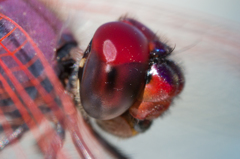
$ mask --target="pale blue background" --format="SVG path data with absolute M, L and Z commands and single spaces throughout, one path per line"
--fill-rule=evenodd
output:
M 201 12 L 203 12 L 227 19 L 229 19 L 237 22 L 240 23 L 240 19 L 239 14 L 240 16 L 240 1 L 238 0 L 157 0 L 155 1 L 160 1 L 165 3 L 172 4 L 176 6 L 185 8 Z

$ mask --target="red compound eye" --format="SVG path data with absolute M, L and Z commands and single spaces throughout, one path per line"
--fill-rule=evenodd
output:
M 105 63 L 113 65 L 117 65 L 136 62 L 137 63 L 147 63 L 148 61 L 149 55 L 147 46 L 148 44 L 147 40 L 141 32 L 137 29 L 129 25 L 122 22 L 111 22 L 103 25 L 99 27 L 94 36 L 92 40 L 92 47 L 91 52 L 95 51 L 98 55 L 100 60 Z
M 131 18 L 124 17 L 119 20 L 123 22 L 129 24 L 135 27 L 144 34 L 144 35 L 147 39 L 149 44 L 148 43 L 149 51 L 152 53 L 150 54 L 157 55 L 163 57 L 170 55 L 173 50 L 172 48 L 161 42 L 156 34 L 150 29 L 143 24 L 138 21 Z
M 119 116 L 129 108 L 134 102 L 137 97 L 144 89 L 146 71 L 148 66 L 149 50 L 148 42 L 143 33 L 136 28 L 128 24 L 121 22 L 111 22 L 103 25 L 97 30 L 92 40 L 92 43 L 88 50 L 89 54 L 83 69 L 80 90 L 82 104 L 87 113 L 91 116 L 98 119 L 110 119 Z

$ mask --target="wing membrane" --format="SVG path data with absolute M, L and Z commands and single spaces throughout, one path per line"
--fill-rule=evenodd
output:
M 2 32 L 0 34 L 2 36 L 0 40 L 0 101 L 1 115 L 8 118 L 10 117 L 12 121 L 9 123 L 7 119 L 3 120 L 2 127 L 5 133 L 8 132 L 7 135 L 14 133 L 19 129 L 13 129 L 12 123 L 16 124 L 16 120 L 18 120 L 25 126 L 32 131 L 36 139 L 39 135 L 38 132 L 32 130 L 39 126 L 41 122 L 46 120 L 46 118 L 57 119 L 57 122 L 61 122 L 64 129 L 69 129 L 76 147 L 79 153 L 83 157 L 93 156 L 84 141 L 78 127 L 78 119 L 82 120 L 82 117 L 79 118 L 71 98 L 67 94 L 59 81 L 53 68 L 54 64 L 49 64 L 45 54 L 42 53 L 38 46 L 24 29 L 15 22 L 3 14 L 0 14 L 1 20 L 0 24 Z M 46 156 L 53 151 L 57 152 L 62 141 L 61 142 L 55 131 L 49 124 L 48 129 L 51 129 L 51 133 L 54 134 L 50 143 L 51 152 L 44 152 Z M 49 151 L 45 142 L 39 143 L 40 148 L 44 151 Z M 6 107 L 11 110 L 10 113 L 11 114 L 1 107 Z M 61 157 L 65 158 L 62 153 Z

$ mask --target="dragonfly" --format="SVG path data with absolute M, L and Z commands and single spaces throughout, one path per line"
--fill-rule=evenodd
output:
M 64 144 L 65 130 L 69 131 L 80 158 L 100 158 L 93 155 L 94 148 L 89 146 L 85 141 L 89 139 L 83 138 L 82 131 L 87 131 L 93 140 L 101 144 L 107 152 L 116 158 L 127 158 L 124 154 L 120 153 L 115 147 L 111 145 L 92 128 L 88 116 L 94 117 L 101 128 L 112 134 L 122 137 L 130 137 L 147 130 L 154 119 L 161 115 L 167 110 L 175 96 L 182 91 L 184 84 L 184 77 L 180 68 L 172 61 L 167 59 L 173 49 L 160 41 L 156 34 L 140 22 L 128 17 L 122 17 L 116 22 L 106 23 L 98 29 L 84 54 L 77 47 L 77 43 L 69 30 L 65 29 L 61 21 L 41 3 L 35 0 L 9 0 L 0 2 L 1 9 L 0 54 L 0 91 L 1 141 L 0 147 L 2 151 L 8 146 L 19 141 L 26 131 L 30 131 L 37 140 L 37 144 L 42 154 L 47 158 L 55 158 L 59 156 L 67 158 L 66 154 L 61 149 Z M 43 131 L 40 127 L 42 123 L 46 123 L 46 127 Z M 119 124 L 124 125 L 119 128 Z

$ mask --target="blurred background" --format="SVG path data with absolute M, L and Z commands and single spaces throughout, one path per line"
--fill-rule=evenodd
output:
M 181 8 L 183 9 L 190 10 L 201 13 L 205 13 L 209 15 L 214 15 L 223 20 L 231 20 L 236 22 L 239 23 L 240 21 L 239 15 L 240 13 L 239 7 L 240 1 L 236 0 L 229 0 L 231 1 L 225 0 L 210 0 L 212 1 L 206 0 L 197 0 L 193 1 L 189 0 L 155 0 L 169 5 L 175 5 L 173 6 Z
M 158 34 L 163 40 L 176 47 L 171 59 L 177 62 L 182 68 L 184 72 L 186 80 L 184 91 L 175 100 L 169 111 L 162 117 L 155 120 L 150 130 L 145 133 L 127 140 L 116 138 L 107 134 L 102 134 L 111 142 L 133 159 L 159 158 L 166 159 L 232 159 L 240 159 L 240 41 L 240 1 L 234 0 L 199 0 L 195 1 L 185 0 L 123 0 L 119 1 L 115 0 L 90 0 L 86 1 L 78 0 L 45 0 L 48 4 L 50 8 L 54 9 L 57 13 L 73 31 L 83 51 L 87 46 L 96 29 L 103 23 L 116 20 L 119 16 L 127 14 L 131 17 L 133 17 L 145 24 Z M 73 149 L 70 154 L 73 158 L 77 158 Z

